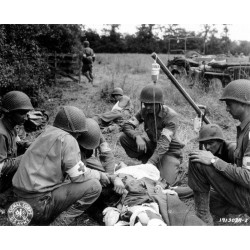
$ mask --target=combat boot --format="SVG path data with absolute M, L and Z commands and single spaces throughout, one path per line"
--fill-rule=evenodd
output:
M 194 191 L 194 198 L 196 215 L 208 225 L 212 226 L 213 225 L 214 225 L 212 216 L 211 216 L 209 208 L 209 192 L 200 192 Z
M 75 209 L 75 204 L 68 208 L 68 209 L 64 211 L 57 217 L 56 218 L 51 224 L 50 222 L 50 226 L 68 226 L 74 222 L 77 217 L 81 215 L 84 211 L 80 210 L 76 208 Z

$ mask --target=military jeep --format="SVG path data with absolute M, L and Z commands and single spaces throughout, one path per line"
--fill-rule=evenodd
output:
M 194 67 L 190 69 L 190 75 L 193 82 L 194 83 L 197 81 L 202 82 L 205 88 L 211 88 L 211 87 L 216 89 L 224 87 L 230 82 L 233 80 L 240 79 L 250 79 L 250 63 L 227 63 L 211 62 L 206 65 L 207 64 L 204 64 L 198 67 Z

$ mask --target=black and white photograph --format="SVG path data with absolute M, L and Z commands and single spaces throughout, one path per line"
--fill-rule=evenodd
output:
M 147 237 L 151 237 L 150 247 L 167 247 L 168 235 L 172 227 L 177 238 L 175 243 L 186 244 L 182 239 L 196 240 L 191 232 L 208 234 L 243 229 L 250 225 L 250 24 L 244 21 L 245 9 L 232 9 L 217 20 L 219 9 L 213 12 L 212 1 L 196 8 L 197 0 L 191 9 L 185 8 L 186 2 L 172 4 L 164 12 L 163 1 L 149 2 L 145 14 L 140 4 L 122 4 L 106 12 L 103 7 L 110 3 L 102 3 L 99 7 L 76 1 L 72 12 L 72 5 L 67 12 L 70 2 L 53 5 L 52 9 L 46 1 L 34 7 L 27 9 L 12 20 L 8 13 L 0 22 L 0 230 L 8 229 L 17 234 L 27 228 L 33 233 L 43 231 L 57 234 L 62 244 L 61 232 L 69 234 L 72 241 L 81 240 L 81 229 L 93 246 L 103 232 L 105 241 L 111 249 L 113 240 L 125 248 L 128 231 L 136 240 L 136 244 L 147 244 Z M 17 3 L 13 16 L 23 4 Z M 194 247 L 203 248 L 204 242 Z M 147 19 L 146 13 L 154 15 Z M 234 11 L 238 19 L 231 16 Z M 114 239 L 109 237 L 114 233 Z

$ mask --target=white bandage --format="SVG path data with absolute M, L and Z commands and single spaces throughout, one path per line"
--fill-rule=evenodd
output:
M 132 176 L 137 179 L 146 178 L 144 177 L 157 181 L 160 177 L 160 171 L 154 165 L 150 164 L 139 164 L 141 165 L 129 166 L 125 167 L 120 169 L 115 172 L 115 174 L 127 174 Z
M 111 111 L 118 110 L 116 111 L 120 111 L 124 109 L 119 106 L 119 100 L 113 107 Z
M 21 140 L 19 136 L 17 135 L 15 139 L 17 141 L 15 142 L 20 142 Z
M 0 174 L 1 176 L 1 172 L 4 165 L 4 162 L 3 162 L 1 163 L 0 164 Z
M 245 156 L 247 157 L 243 157 L 243 166 L 242 167 L 248 170 L 250 170 L 250 156 Z
M 128 122 L 136 127 L 137 126 L 139 125 L 139 121 L 134 117 L 132 117 Z
M 173 131 L 169 130 L 170 129 L 163 128 L 162 132 L 160 133 L 163 135 L 171 142 L 173 134 Z
M 167 224 L 162 220 L 155 218 L 150 220 L 149 221 L 147 225 L 148 226 L 167 226 Z
M 100 149 L 101 153 L 107 152 L 111 151 L 111 150 L 107 142 L 104 142 L 100 144 Z
M 81 161 L 79 161 L 76 165 L 67 171 L 66 171 L 71 178 L 79 176 L 85 173 L 86 172 L 86 168 L 83 162 Z

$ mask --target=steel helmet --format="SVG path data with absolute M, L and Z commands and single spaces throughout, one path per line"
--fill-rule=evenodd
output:
M 58 112 L 55 118 L 54 123 L 53 125 L 65 131 L 70 132 L 82 132 L 87 131 L 86 120 L 85 113 L 84 115 L 83 111 L 76 107 L 72 106 L 63 106 Z
M 98 124 L 94 119 L 88 118 L 86 120 L 88 131 L 82 133 L 77 139 L 78 142 L 83 148 L 88 149 L 95 149 L 100 143 L 101 132 L 100 128 Z
M 114 87 L 113 93 L 112 91 L 111 95 L 123 95 L 123 90 L 121 88 L 117 87 L 115 89 Z
M 84 43 L 83 43 L 85 47 L 88 47 L 89 45 L 89 41 L 84 41 Z
M 153 84 L 152 84 L 145 86 L 142 90 L 140 96 L 140 101 L 143 103 L 156 103 L 163 104 L 163 92 L 161 88 L 160 87 Z
M 1 106 L 2 111 L 7 112 L 9 112 L 17 110 L 28 110 L 26 111 L 32 110 L 34 109 L 32 105 L 29 97 L 24 93 L 20 91 L 10 91 L 3 96 L 2 103 L 2 108 Z
M 229 83 L 225 88 L 221 98 L 219 99 L 222 101 L 231 100 L 236 101 L 241 103 L 250 104 L 250 80 L 242 79 L 237 79 L 239 80 L 235 80 Z
M 204 142 L 205 141 L 218 139 L 220 140 L 224 140 L 224 138 L 222 130 L 219 125 L 213 124 L 205 124 L 207 125 L 203 125 L 200 130 L 199 135 L 198 141 L 200 142 Z

